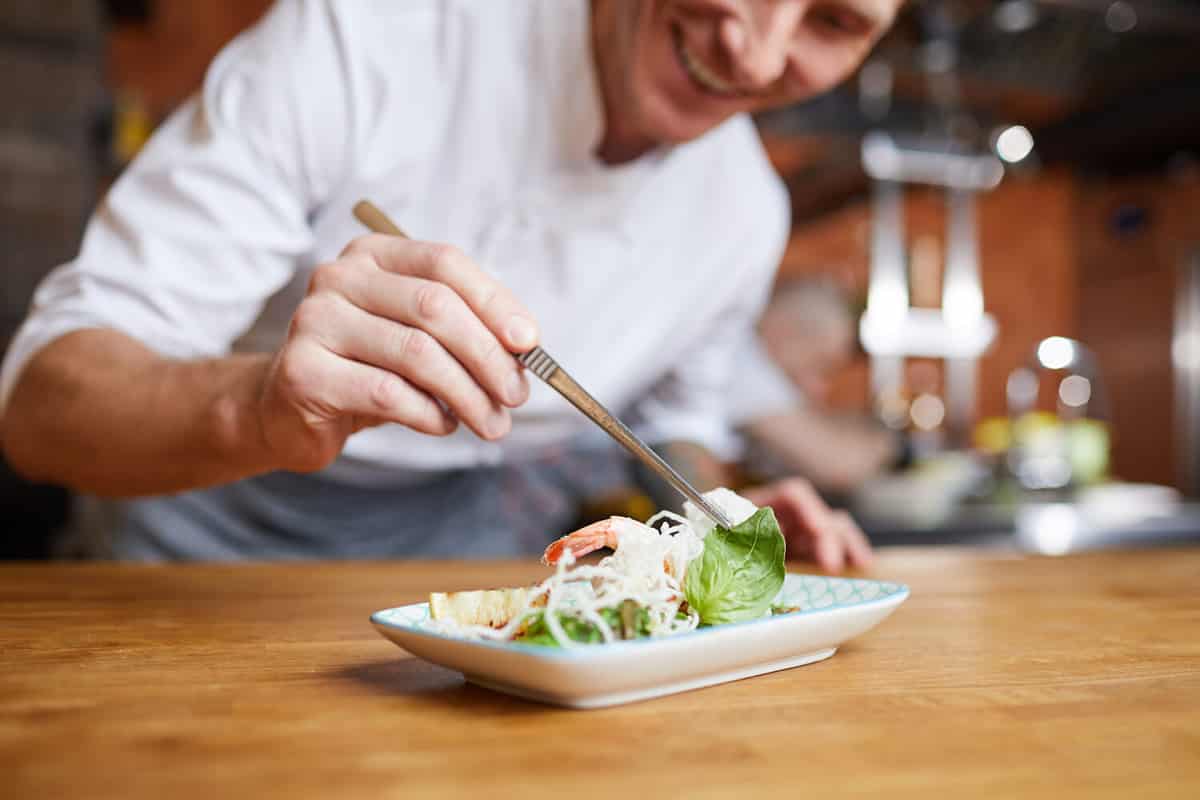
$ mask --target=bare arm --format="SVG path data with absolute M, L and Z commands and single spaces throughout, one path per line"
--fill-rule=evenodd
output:
M 247 356 L 188 362 L 164 359 L 136 341 L 114 330 L 93 329 L 74 332 L 51 343 L 30 360 L 17 384 L 0 425 L 5 454 L 16 470 L 31 478 L 63 484 L 84 492 L 107 496 L 127 496 L 178 491 L 232 480 L 272 468 L 271 458 L 255 419 L 256 397 L 271 357 Z
M 885 429 L 857 419 L 824 415 L 804 409 L 797 409 L 758 418 L 745 426 L 744 431 L 757 443 L 793 470 L 824 490 L 845 491 L 855 487 L 878 472 L 894 460 L 897 454 L 897 442 L 893 435 Z
M 25 476 L 104 496 L 130 496 L 176 492 L 230 481 L 271 470 L 314 471 L 333 462 L 352 433 L 381 423 L 397 423 L 430 435 L 448 435 L 462 422 L 486 440 L 504 436 L 512 424 L 507 408 L 522 404 L 529 386 L 512 355 L 537 343 L 534 319 L 507 290 L 452 247 L 372 235 L 353 242 L 336 261 L 317 268 L 278 353 L 191 361 L 166 359 L 118 331 L 98 329 L 76 331 L 48 344 L 25 365 L 0 424 L 0 439 L 9 462 Z

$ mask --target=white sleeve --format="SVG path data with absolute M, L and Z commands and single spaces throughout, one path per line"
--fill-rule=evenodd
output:
M 730 393 L 739 391 L 741 384 L 737 354 L 765 305 L 771 284 L 785 248 L 790 227 L 789 207 L 783 188 L 778 186 L 778 194 L 740 239 L 730 244 L 729 259 L 742 261 L 739 283 L 729 292 L 729 301 L 718 316 L 707 324 L 697 343 L 677 367 L 657 382 L 634 410 L 635 429 L 647 442 L 689 441 L 703 445 L 720 458 L 730 459 L 740 451 L 740 446 L 730 427 L 726 406 Z
M 298 257 L 311 249 L 313 239 L 308 220 L 343 170 L 350 95 L 343 87 L 344 55 L 332 0 L 280 0 L 258 25 L 233 41 L 211 65 L 203 90 L 165 123 L 111 191 L 88 224 L 78 259 L 53 271 L 37 289 L 29 315 L 10 346 L 0 376 L 0 411 L 28 358 L 52 340 L 77 329 L 102 327 L 122 331 L 169 357 L 220 356 L 252 324 L 266 300 L 292 277 Z

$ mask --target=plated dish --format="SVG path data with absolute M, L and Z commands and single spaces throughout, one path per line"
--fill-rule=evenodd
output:
M 459 671 L 474 683 L 537 700 L 578 707 L 612 705 L 827 659 L 841 643 L 879 623 L 908 596 L 901 584 L 785 573 L 785 543 L 770 508 L 759 509 L 727 489 L 705 495 L 738 523 L 728 530 L 715 526 L 688 503 L 683 516 L 664 512 L 644 523 L 617 516 L 567 535 L 547 548 L 544 560 L 556 570 L 538 585 L 431 595 L 430 601 L 377 612 L 371 620 L 381 634 L 415 655 Z M 577 559 L 605 546 L 614 552 L 597 563 L 580 563 Z

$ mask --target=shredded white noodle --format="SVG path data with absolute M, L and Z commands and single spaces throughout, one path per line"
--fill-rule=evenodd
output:
M 633 600 L 648 615 L 650 637 L 663 637 L 695 629 L 699 623 L 699 615 L 685 604 L 683 581 L 688 564 L 703 552 L 705 536 L 714 525 L 687 502 L 684 516 L 667 511 L 660 511 L 643 524 L 627 517 L 612 517 L 609 521 L 616 534 L 617 545 L 612 553 L 594 565 L 577 564 L 572 552 L 565 548 L 553 574 L 529 592 L 523 608 L 502 628 L 465 625 L 446 620 L 430 623 L 445 632 L 461 636 L 498 640 L 512 640 L 534 615 L 541 615 L 551 636 L 564 648 L 579 645 L 565 632 L 559 616 L 584 620 L 598 630 L 605 643 L 621 638 L 604 619 L 600 610 L 618 608 L 625 600 Z M 719 489 L 705 495 L 739 523 L 753 514 L 757 507 L 729 490 Z

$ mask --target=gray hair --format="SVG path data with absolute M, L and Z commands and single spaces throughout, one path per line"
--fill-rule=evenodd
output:
M 764 317 L 779 315 L 785 318 L 799 330 L 808 333 L 840 332 L 853 327 L 854 322 L 851 302 L 846 291 L 830 279 L 821 277 L 786 278 L 777 283 L 770 298 Z

